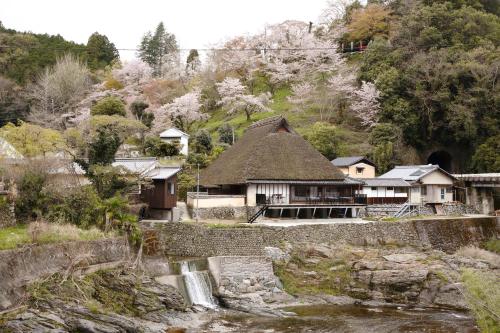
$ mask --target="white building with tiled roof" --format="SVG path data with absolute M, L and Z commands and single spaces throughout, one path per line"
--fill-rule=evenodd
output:
M 410 204 L 436 203 L 442 203 L 454 201 L 453 185 L 455 180 L 455 177 L 439 167 L 438 165 L 410 165 L 406 166 L 398 166 L 377 178 L 382 179 L 401 179 L 407 182 L 411 185 L 410 198 Z

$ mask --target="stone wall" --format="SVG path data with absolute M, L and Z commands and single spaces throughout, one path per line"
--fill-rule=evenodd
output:
M 13 306 L 24 296 L 24 290 L 25 286 L 32 282 L 55 273 L 67 270 L 69 267 L 76 268 L 109 263 L 124 260 L 128 257 L 129 251 L 127 240 L 124 238 L 118 238 L 114 239 L 106 239 L 91 241 L 68 242 L 56 244 L 27 246 L 17 249 L 0 251 L 0 311 Z
M 242 207 L 222 207 L 200 208 L 196 209 L 189 207 L 190 214 L 194 220 L 197 214 L 195 213 L 198 212 L 199 219 L 206 220 L 210 220 L 214 219 L 219 220 L 246 220 L 255 213 L 257 207 L 240 206 Z
M 303 225 L 288 227 L 251 226 L 245 227 L 211 228 L 190 223 L 167 223 L 155 225 L 160 250 L 169 255 L 202 257 L 213 256 L 244 256 L 265 255 L 265 246 L 280 247 L 284 242 L 297 243 L 309 242 L 318 243 L 364 245 L 382 245 L 386 244 L 420 246 L 424 246 L 451 252 L 462 246 L 472 244 L 478 244 L 493 237 L 498 237 L 499 232 L 495 217 L 461 218 L 433 219 L 394 222 L 346 223 L 339 224 Z M 148 228 L 147 224 L 142 227 Z

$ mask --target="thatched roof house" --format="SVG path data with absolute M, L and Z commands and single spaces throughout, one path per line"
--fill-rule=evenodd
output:
M 233 185 L 244 184 L 257 180 L 290 181 L 311 181 L 344 182 L 345 177 L 343 173 L 291 128 L 286 119 L 281 116 L 277 116 L 261 120 L 251 125 L 240 139 L 202 172 L 200 176 L 200 184 L 206 187 L 211 187 L 223 185 Z

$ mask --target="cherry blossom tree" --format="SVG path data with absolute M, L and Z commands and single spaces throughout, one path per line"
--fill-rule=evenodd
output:
M 269 101 L 269 94 L 264 93 L 257 96 L 246 94 L 246 89 L 239 79 L 229 77 L 217 84 L 218 93 L 221 97 L 220 104 L 227 108 L 229 114 L 242 110 L 246 113 L 247 120 L 251 120 L 251 114 L 258 112 L 268 111 L 267 105 Z
M 351 108 L 354 112 L 361 120 L 362 125 L 371 127 L 376 125 L 378 112 L 380 111 L 380 105 L 378 100 L 380 93 L 377 89 L 373 83 L 363 81 L 360 89 L 355 91 L 355 96 L 358 98 L 351 104 Z
M 132 60 L 124 63 L 121 68 L 113 70 L 113 76 L 118 80 L 125 84 L 131 84 L 144 83 L 152 78 L 152 68 L 146 63 L 140 60 Z
M 313 98 L 314 91 L 314 87 L 311 83 L 307 82 L 303 82 L 292 85 L 291 90 L 292 88 L 292 95 L 288 97 L 288 101 L 298 106 L 302 111 L 305 107 Z
M 200 91 L 193 91 L 176 98 L 170 103 L 164 105 L 155 111 L 155 118 L 158 119 L 158 123 L 163 124 L 167 118 L 174 123 L 180 130 L 188 131 L 193 122 L 206 119 L 208 116 L 200 111 L 201 107 L 200 98 Z

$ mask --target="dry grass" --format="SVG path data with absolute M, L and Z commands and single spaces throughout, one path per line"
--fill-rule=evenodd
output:
M 69 224 L 62 224 L 42 222 L 33 222 L 28 225 L 20 225 L 10 228 L 0 229 L 0 250 L 10 249 L 27 244 L 44 244 L 68 241 L 93 240 L 114 236 L 114 234 L 109 233 L 107 234 L 96 228 L 93 228 L 85 230 Z
M 497 267 L 500 267 L 500 255 L 496 254 L 496 253 L 481 249 L 477 247 L 473 246 L 467 246 L 459 249 L 456 254 L 465 257 L 473 258 L 474 259 L 483 260 Z
M 462 278 L 465 288 L 465 297 L 475 317 L 477 323 L 483 333 L 496 333 L 500 332 L 500 290 L 498 287 L 499 279 L 494 273 L 469 269 L 464 269 L 462 272 Z

